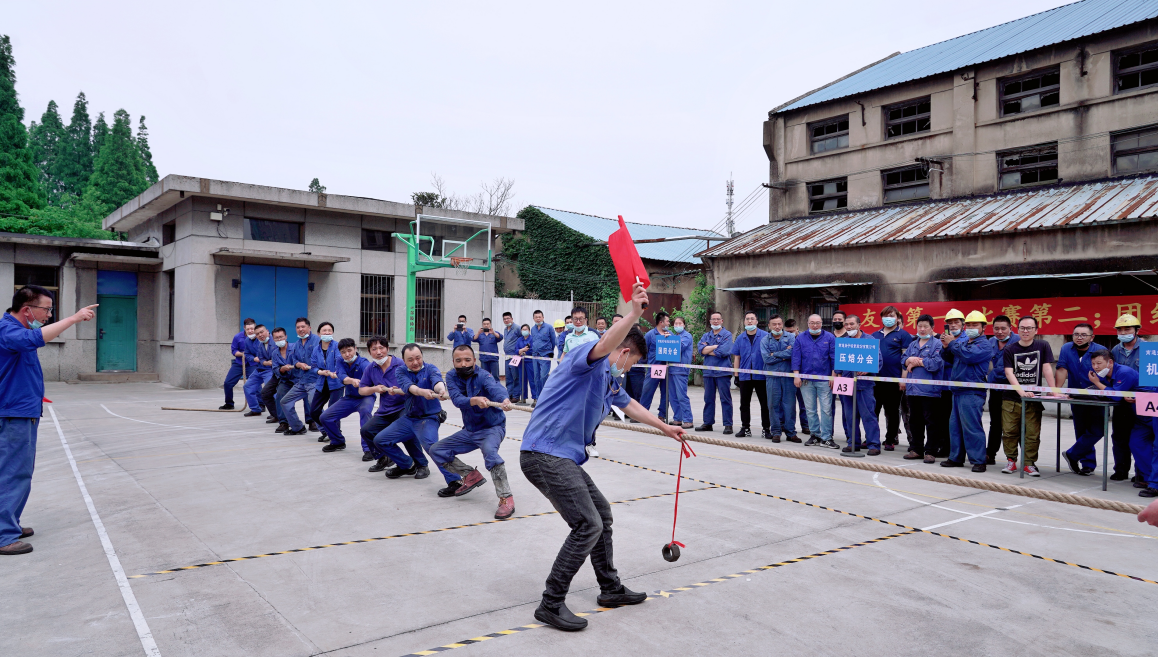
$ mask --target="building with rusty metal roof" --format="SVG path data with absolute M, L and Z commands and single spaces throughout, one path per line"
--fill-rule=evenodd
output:
M 762 142 L 770 163 L 769 223 L 698 253 L 712 273 L 727 322 L 739 324 L 742 311 L 753 310 L 762 318 L 776 312 L 801 320 L 815 311 L 827 319 L 838 306 L 850 304 L 1158 293 L 1158 110 L 1158 3 L 1148 0 L 1085 0 L 878 61 L 769 111 Z

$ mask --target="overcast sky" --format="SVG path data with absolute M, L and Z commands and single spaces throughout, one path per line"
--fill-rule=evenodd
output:
M 409 202 L 411 192 L 428 190 L 431 172 L 438 172 L 456 193 L 474 193 L 481 181 L 504 175 L 516 180 L 516 207 L 534 204 L 649 223 L 708 228 L 720 223 L 725 211 L 725 181 L 733 174 L 738 201 L 767 181 L 767 161 L 761 146 L 761 124 L 770 108 L 896 51 L 906 51 L 1068 3 L 1057 0 L 975 0 L 964 4 L 909 1 L 581 3 L 570 5 L 536 2 L 280 3 L 202 2 L 191 3 L 65 2 L 7 2 L 0 31 L 11 36 L 17 61 L 18 92 L 28 120 L 38 119 L 50 99 L 57 101 L 67 123 L 77 91 L 86 92 L 92 113 L 122 109 L 147 118 L 153 155 L 161 176 L 172 173 L 302 189 L 316 176 L 333 193 Z M 738 217 L 738 228 L 752 228 L 768 218 L 763 200 Z

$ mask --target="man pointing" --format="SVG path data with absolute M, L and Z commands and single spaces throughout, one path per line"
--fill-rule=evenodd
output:
M 75 324 L 93 319 L 95 305 L 88 306 L 69 318 L 45 325 L 52 316 L 53 298 L 50 292 L 38 286 L 27 286 L 17 291 L 13 298 L 12 306 L 0 320 L 0 555 L 24 554 L 33 551 L 32 546 L 19 539 L 33 536 L 33 529 L 20 526 L 21 515 L 28 498 L 34 468 L 38 422 L 41 416 L 44 393 L 44 381 L 37 350 Z

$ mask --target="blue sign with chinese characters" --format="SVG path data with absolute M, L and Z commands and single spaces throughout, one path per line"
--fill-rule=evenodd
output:
M 866 372 L 872 374 L 878 373 L 881 360 L 880 356 L 879 339 L 861 339 L 839 338 L 836 340 L 835 363 L 835 370 L 843 371 Z
M 1150 387 L 1158 387 L 1158 344 L 1154 343 L 1141 342 L 1140 346 L 1139 363 L 1139 386 Z
M 680 349 L 680 340 L 679 336 L 673 335 L 667 336 L 657 335 L 656 340 L 656 361 L 661 362 L 680 362 L 681 358 Z

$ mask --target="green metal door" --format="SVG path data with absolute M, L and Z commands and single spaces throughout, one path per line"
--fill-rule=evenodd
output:
M 136 371 L 137 313 L 137 296 L 98 295 L 97 322 L 97 371 Z

